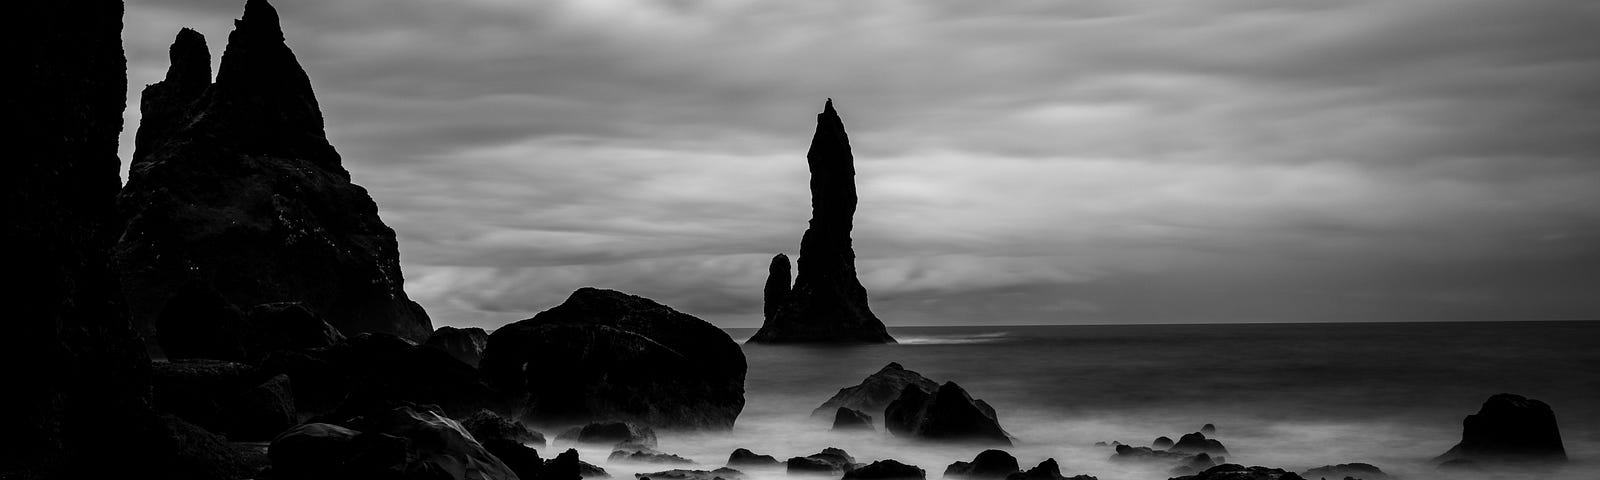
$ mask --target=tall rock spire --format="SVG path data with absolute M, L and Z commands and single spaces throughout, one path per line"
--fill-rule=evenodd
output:
M 146 86 L 141 95 L 140 114 L 140 124 L 136 133 L 135 148 L 132 164 L 140 164 L 158 148 L 160 142 L 169 137 L 180 127 L 193 103 L 202 97 L 211 83 L 211 57 L 204 36 L 195 30 L 182 28 L 169 49 L 170 66 L 163 80 Z
M 749 341 L 757 343 L 839 342 L 844 343 L 894 343 L 883 324 L 870 310 L 866 292 L 857 278 L 850 235 L 857 203 L 853 157 L 843 123 L 829 99 L 818 119 L 817 126 L 807 158 L 811 174 L 812 218 L 802 240 L 797 266 L 799 271 L 792 288 L 777 308 L 767 307 L 769 313 L 762 327 Z

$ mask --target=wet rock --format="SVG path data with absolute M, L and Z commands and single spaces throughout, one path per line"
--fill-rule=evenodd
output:
M 872 417 L 864 413 L 843 407 L 841 407 L 837 410 L 832 430 L 874 430 Z
M 557 436 L 557 440 L 568 442 L 608 445 L 616 447 L 629 446 L 637 448 L 654 448 L 657 444 L 657 438 L 654 430 L 649 427 L 627 422 L 598 422 L 570 429 Z
M 619 449 L 612 452 L 608 458 L 609 462 L 657 463 L 662 464 L 694 464 L 692 460 L 673 454 L 656 451 L 652 449 Z
M 908 388 L 885 409 L 885 423 L 888 430 L 896 436 L 939 441 L 968 442 L 986 444 L 1011 445 L 1010 436 L 999 426 L 994 410 L 981 400 L 975 400 L 963 389 L 953 382 L 946 382 L 930 395 L 919 388 Z
M 1169 449 L 1169 451 L 1188 454 L 1205 453 L 1213 455 L 1226 455 L 1228 450 L 1217 440 L 1206 438 L 1203 433 L 1196 432 L 1181 436 L 1179 440 Z
M 1096 477 L 1088 475 L 1078 475 L 1071 477 L 1064 476 L 1060 472 L 1059 464 L 1052 458 L 1048 458 L 1036 466 L 1024 472 L 1013 473 L 1007 477 L 1007 480 L 1098 480 Z
M 692 470 L 678 469 L 656 472 L 635 474 L 635 477 L 640 479 L 667 480 L 738 480 L 745 477 L 743 473 L 738 470 L 724 467 L 712 470 Z
M 847 408 L 872 415 L 881 414 L 889 404 L 899 397 L 906 388 L 915 387 L 927 392 L 934 392 L 940 387 L 938 383 L 915 372 L 904 368 L 898 363 L 891 362 L 877 372 L 867 377 L 858 385 L 841 389 L 833 396 L 812 412 L 812 416 L 825 418 L 834 415 L 838 408 Z
M 273 466 L 274 475 L 289 478 L 303 477 L 310 478 L 326 478 L 321 476 L 331 474 L 330 469 L 339 469 L 343 462 L 355 454 L 357 446 L 354 439 L 361 433 L 341 426 L 323 423 L 305 423 L 287 430 L 276 437 L 269 448 L 269 457 Z
M 507 419 L 487 409 L 482 409 L 462 419 L 461 424 L 473 437 L 481 442 L 486 442 L 493 439 L 503 439 L 522 444 L 532 443 L 542 447 L 546 441 L 543 435 L 529 429 L 519 422 Z
M 843 125 L 830 99 L 818 117 L 818 123 L 807 158 L 811 173 L 812 219 L 802 239 L 795 282 L 778 308 L 766 307 L 772 312 L 749 343 L 795 343 L 818 342 L 843 343 L 894 343 L 884 325 L 870 310 L 866 292 L 857 278 L 850 235 L 857 202 L 854 161 Z M 769 287 L 777 283 L 769 279 Z
M 991 449 L 980 452 L 971 462 L 963 462 L 959 461 L 949 465 L 944 473 L 945 477 L 962 477 L 970 479 L 1003 479 L 1014 473 L 1020 473 L 1020 468 L 1016 458 L 1007 452 L 1000 450 Z
M 770 455 L 764 455 L 756 454 L 748 449 L 738 448 L 731 453 L 726 465 L 730 467 L 753 468 L 772 468 L 783 466 L 783 464 Z
M 1464 417 L 1462 440 L 1444 454 L 1436 458 L 1437 462 L 1464 460 L 1482 463 L 1554 463 L 1565 462 L 1567 458 L 1553 409 L 1544 402 L 1513 394 L 1503 393 L 1492 396 L 1483 403 L 1478 413 Z
M 1346 463 L 1348 464 L 1329 465 L 1310 469 L 1302 473 L 1301 476 L 1310 479 L 1329 478 L 1333 479 L 1350 478 L 1365 480 L 1384 480 L 1391 477 L 1374 465 L 1363 463 Z
M 919 480 L 927 478 L 924 469 L 912 465 L 908 465 L 892 459 L 873 461 L 871 464 L 857 468 L 845 473 L 843 478 L 847 480 L 878 480 L 901 479 L 915 479 Z
M 645 298 L 608 290 L 584 288 L 575 291 L 564 303 L 528 319 L 499 328 L 490 336 L 481 365 L 482 372 L 503 392 L 531 410 L 527 419 L 539 423 L 605 420 L 625 420 L 658 427 L 730 429 L 744 405 L 745 356 L 739 346 L 720 328 Z M 525 368 L 529 365 L 566 365 L 561 369 Z
M 474 327 L 466 328 L 459 328 L 444 326 L 436 330 L 428 339 L 425 345 L 443 350 L 459 360 L 475 367 L 479 366 L 487 340 L 487 334 L 483 329 Z
M 1246 467 L 1236 464 L 1222 464 L 1207 469 L 1195 475 L 1178 477 L 1171 480 L 1305 480 L 1297 474 L 1280 469 L 1256 466 Z
M 1152 444 L 1152 448 L 1159 449 L 1167 449 L 1173 447 L 1174 441 L 1168 437 L 1162 436 L 1154 440 Z

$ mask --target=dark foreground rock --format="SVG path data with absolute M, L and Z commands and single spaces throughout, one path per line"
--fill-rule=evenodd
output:
M 1280 469 L 1256 466 L 1246 467 L 1236 464 L 1222 464 L 1207 469 L 1195 475 L 1177 477 L 1171 480 L 1305 480 L 1297 474 Z
M 462 426 L 476 439 L 482 443 L 495 439 L 503 439 L 522 444 L 532 443 L 541 447 L 545 444 L 546 440 L 542 434 L 531 430 L 519 422 L 505 418 L 487 409 L 483 409 L 461 419 Z
M 440 406 L 449 417 L 462 418 L 497 404 L 496 395 L 477 370 L 438 349 L 416 345 L 404 339 L 389 334 L 360 334 L 328 349 L 276 352 L 262 363 L 263 371 L 288 375 L 294 383 L 296 405 L 301 411 L 347 417 L 385 402 L 407 402 Z
M 874 430 L 872 417 L 864 413 L 843 407 L 840 407 L 836 413 L 832 429 L 835 430 L 865 430 L 869 431 Z
M 459 360 L 474 367 L 479 366 L 487 340 L 487 334 L 483 329 L 474 327 L 466 328 L 459 328 L 444 326 L 436 330 L 428 338 L 425 345 L 443 350 Z
M 1207 439 L 1203 433 L 1196 432 L 1184 435 L 1168 450 L 1173 452 L 1190 454 L 1205 453 L 1213 455 L 1226 455 L 1227 451 L 1221 442 L 1214 439 Z
M 568 442 L 604 445 L 616 447 L 652 448 L 657 447 L 657 436 L 652 428 L 628 422 L 599 422 L 572 428 L 557 436 L 557 440 Z
M 876 480 L 909 479 L 921 480 L 926 478 L 926 472 L 921 468 L 912 465 L 908 465 L 892 459 L 873 461 L 871 464 L 857 468 L 845 473 L 843 477 L 846 480 Z
M 1390 476 L 1374 465 L 1363 463 L 1350 463 L 1346 464 L 1331 465 L 1309 469 L 1300 475 L 1308 479 L 1333 479 L 1354 478 L 1362 480 L 1383 480 L 1391 478 Z
M 614 450 L 608 457 L 608 462 L 622 462 L 668 464 L 693 464 L 695 461 L 673 454 L 657 451 L 647 449 L 624 449 Z
M 175 362 L 158 362 L 153 365 L 152 386 L 155 408 L 170 413 L 211 431 L 222 434 L 235 441 L 268 440 L 298 422 L 290 379 L 284 375 L 268 375 L 249 365 L 215 360 L 191 360 Z
M 285 432 L 273 441 L 269 450 L 274 475 L 283 478 L 317 479 L 403 477 L 423 476 L 456 480 L 479 479 L 510 479 L 516 477 L 509 467 L 475 440 L 457 423 L 438 412 L 415 406 L 400 406 L 391 409 L 371 412 L 344 426 L 316 423 L 303 424 Z
M 770 455 L 761 455 L 744 448 L 738 448 L 731 453 L 727 463 L 727 467 L 754 468 L 774 468 L 783 466 L 783 464 Z
M 238 339 L 250 339 L 240 325 L 222 325 L 179 316 L 185 305 L 169 305 L 176 295 L 198 286 L 237 311 L 275 302 L 299 302 L 345 334 L 383 331 L 421 342 L 433 330 L 427 314 L 405 294 L 394 231 L 379 219 L 376 205 L 363 187 L 354 184 L 326 137 L 323 118 L 308 77 L 285 42 L 277 11 L 263 0 L 250 0 L 231 33 L 214 82 L 210 82 L 204 41 L 185 40 L 199 35 L 181 34 L 173 49 L 188 52 L 175 58 L 168 79 L 150 87 L 129 177 L 117 200 L 127 225 L 114 250 L 133 323 L 164 347 L 172 343 L 165 338 L 219 338 L 219 347 L 231 350 Z
M 1002 445 L 1011 446 L 1010 436 L 999 426 L 994 409 L 980 400 L 975 400 L 963 389 L 953 382 L 947 382 L 930 394 L 918 388 L 908 388 L 902 391 L 901 396 L 889 404 L 885 411 L 885 423 L 888 430 L 897 436 L 929 440 Z
M 858 385 L 840 389 L 836 394 L 812 412 L 812 416 L 825 418 L 834 415 L 838 408 L 847 408 L 871 415 L 880 415 L 890 403 L 897 399 L 906 388 L 913 386 L 927 392 L 937 391 L 938 383 L 914 371 L 906 369 L 897 363 L 891 362 L 877 372 L 867 377 Z
M 1015 457 L 1002 450 L 989 449 L 981 452 L 970 462 L 957 461 L 948 466 L 944 473 L 945 477 L 961 477 L 971 479 L 1004 479 L 1012 474 L 1020 472 L 1020 467 Z
M 580 460 L 578 452 L 574 449 L 568 449 L 545 463 L 540 480 L 578 480 L 582 478 L 606 478 L 610 476 L 604 469 Z
M 1078 475 L 1071 477 L 1064 476 L 1060 472 L 1059 464 L 1052 458 L 1048 458 L 1036 466 L 1024 472 L 1013 473 L 1007 477 L 1007 480 L 1098 480 L 1096 477 L 1088 475 Z
M 519 442 L 503 438 L 493 438 L 488 440 L 480 442 L 489 453 L 502 461 L 521 480 L 537 480 L 541 478 L 545 462 L 539 455 L 536 449 L 528 447 Z
M 853 470 L 856 466 L 855 459 L 843 450 L 838 448 L 828 447 L 818 453 L 803 457 L 793 457 L 786 461 L 787 472 L 791 474 L 828 475 L 836 475 Z
M 738 470 L 724 467 L 712 470 L 692 470 L 678 469 L 656 472 L 634 474 L 638 479 L 664 480 L 738 480 L 745 477 L 743 473 Z
M 786 258 L 781 269 L 776 258 L 769 274 L 780 278 L 768 278 L 767 302 L 778 302 L 777 307 L 769 304 L 763 309 L 769 313 L 761 328 L 748 342 L 755 343 L 894 343 L 884 324 L 871 312 L 865 290 L 857 277 L 850 235 L 857 202 L 854 161 L 843 125 L 830 99 L 818 117 L 817 126 L 807 158 L 811 174 L 812 218 L 802 239 L 798 261 L 798 275 L 786 295 L 771 290 L 779 284 L 789 284 Z
M 581 422 L 603 419 L 632 421 L 655 427 L 729 429 L 742 410 L 746 361 L 741 348 L 724 331 L 704 321 L 644 298 L 609 290 L 583 288 L 574 292 L 564 303 L 528 319 L 498 328 L 489 338 L 481 366 L 483 373 L 503 392 L 529 408 L 528 420 L 538 423 Z M 526 368 L 530 365 L 565 365 L 561 369 Z
M 1478 413 L 1464 417 L 1462 440 L 1444 454 L 1436 458 L 1437 462 L 1463 461 L 1479 463 L 1546 463 L 1565 462 L 1567 458 L 1553 409 L 1544 402 L 1513 394 L 1503 393 L 1491 397 L 1483 403 Z

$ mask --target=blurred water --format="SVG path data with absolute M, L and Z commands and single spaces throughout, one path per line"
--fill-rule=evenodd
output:
M 892 328 L 899 345 L 847 347 L 744 346 L 749 363 L 745 409 L 733 431 L 712 433 L 661 432 L 661 450 L 689 457 L 706 469 L 722 466 L 732 449 L 742 447 L 782 459 L 814 453 L 827 446 L 842 447 L 863 462 L 890 457 L 922 467 L 936 480 L 953 460 L 970 460 L 980 448 L 911 443 L 880 433 L 835 433 L 809 413 L 839 389 L 854 384 L 892 360 L 938 381 L 953 380 L 996 408 L 1001 425 L 1019 439 L 1011 451 L 1026 468 L 1048 457 L 1057 458 L 1065 475 L 1092 474 L 1104 480 L 1169 478 L 1164 467 L 1140 467 L 1108 462 L 1110 449 L 1092 444 L 1112 440 L 1143 446 L 1158 436 L 1178 437 L 1210 422 L 1217 425 L 1230 462 L 1300 470 L 1325 464 L 1368 462 L 1408 479 L 1458 478 L 1437 473 L 1428 461 L 1459 441 L 1461 420 L 1492 394 L 1511 391 L 1548 402 L 1555 410 L 1572 465 L 1559 472 L 1531 475 L 1527 478 L 1600 479 L 1600 337 L 1600 322 L 1528 322 L 1518 323 L 1164 325 Z M 667 468 L 652 465 L 606 464 L 607 449 L 579 448 L 584 459 L 603 465 L 618 478 Z M 784 478 L 782 471 L 750 472 L 755 479 Z M 754 329 L 729 329 L 739 342 Z

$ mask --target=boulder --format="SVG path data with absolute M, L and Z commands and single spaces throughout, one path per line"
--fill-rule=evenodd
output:
M 1217 440 L 1206 438 L 1203 433 L 1196 432 L 1183 435 L 1168 451 L 1187 454 L 1206 453 L 1213 455 L 1226 455 L 1228 450 Z
M 1216 428 L 1212 423 L 1207 423 L 1201 427 L 1200 432 L 1205 435 L 1216 435 Z
M 1020 472 L 1020 468 L 1016 458 L 1007 452 L 1001 450 L 991 449 L 980 452 L 971 462 L 956 462 L 949 465 L 944 473 L 945 477 L 962 477 L 972 479 L 1003 479 L 1014 473 Z
M 712 470 L 694 470 L 676 469 L 656 472 L 635 474 L 635 477 L 640 479 L 667 480 L 737 480 L 744 478 L 744 474 L 737 470 L 725 467 Z
M 784 466 L 771 455 L 764 455 L 756 454 L 748 449 L 738 448 L 731 453 L 727 463 L 727 467 L 756 468 L 774 468 Z
M 1060 472 L 1059 464 L 1052 458 L 1048 458 L 1036 466 L 1024 472 L 1013 473 L 1007 477 L 1007 480 L 1098 480 L 1096 477 L 1088 475 L 1078 475 L 1071 477 L 1065 477 Z
M 1168 449 L 1174 446 L 1174 441 L 1168 437 L 1162 436 L 1154 440 L 1151 446 L 1156 449 Z
M 542 447 L 546 441 L 543 435 L 529 429 L 519 422 L 507 419 L 487 409 L 482 409 L 462 419 L 461 424 L 471 435 L 481 443 L 493 439 L 505 439 L 521 444 L 531 443 Z
M 329 412 L 335 416 L 361 411 L 385 402 L 407 402 L 440 406 L 447 415 L 465 417 L 487 407 L 497 405 L 496 395 L 476 369 L 435 348 L 418 346 L 395 335 L 366 333 L 353 336 L 338 345 L 325 349 L 276 352 L 264 361 L 262 369 L 269 372 L 286 374 L 294 381 L 297 407 L 306 412 Z M 335 407 L 345 410 L 345 414 L 336 413 Z
M 412 405 L 404 405 L 384 410 L 371 410 L 341 426 L 310 423 L 292 429 L 275 439 L 269 449 L 274 474 L 286 478 L 331 479 L 336 478 L 421 477 L 460 480 L 514 479 L 518 478 L 505 463 L 490 453 L 456 422 L 429 408 Z
M 538 423 L 583 422 L 598 420 L 624 420 L 657 427 L 695 429 L 730 429 L 742 409 L 746 363 L 742 350 L 724 331 L 704 321 L 644 298 L 609 290 L 583 288 L 574 292 L 564 303 L 531 318 L 498 328 L 489 338 L 480 368 L 496 387 L 527 409 L 526 419 Z M 560 369 L 526 367 L 560 364 Z
M 894 343 L 885 326 L 871 311 L 865 290 L 857 277 L 850 235 L 857 202 L 854 161 L 843 124 L 830 99 L 818 117 L 818 123 L 807 158 L 811 174 L 812 218 L 802 239 L 798 261 L 798 274 L 791 289 L 783 295 L 768 291 L 767 300 L 782 299 L 778 306 L 767 305 L 763 310 L 771 312 L 749 343 Z M 788 269 L 776 266 L 779 259 L 775 258 L 769 277 L 768 288 L 788 283 Z
M 627 422 L 598 422 L 570 429 L 557 436 L 557 440 L 568 442 L 591 444 L 600 444 L 619 447 L 626 446 L 638 448 L 654 448 L 657 444 L 657 438 L 654 430 L 649 427 Z
M 847 408 L 873 415 L 881 414 L 888 405 L 900 396 L 907 387 L 913 386 L 927 392 L 937 391 L 938 383 L 916 372 L 903 368 L 900 364 L 891 362 L 877 372 L 867 377 L 858 385 L 840 389 L 836 394 L 812 412 L 812 416 L 825 418 L 834 415 L 838 408 Z
M 981 400 L 975 400 L 963 389 L 953 382 L 947 382 L 930 394 L 918 388 L 908 388 L 885 409 L 885 425 L 895 436 L 938 441 L 965 442 L 985 444 L 1011 445 L 1010 436 L 999 426 L 994 410 Z
M 877 480 L 900 479 L 915 479 L 919 480 L 927 478 L 924 469 L 912 465 L 908 465 L 892 459 L 873 461 L 872 463 L 846 472 L 843 477 L 846 480 Z
M 1348 464 L 1329 465 L 1310 469 L 1302 473 L 1301 476 L 1310 479 L 1316 479 L 1329 478 L 1333 479 L 1352 478 L 1363 480 L 1384 480 L 1392 478 L 1376 466 L 1364 463 L 1346 463 Z
M 607 460 L 611 462 L 653 463 L 662 464 L 694 464 L 692 460 L 673 454 L 656 451 L 652 449 L 621 449 L 612 451 Z
M 864 413 L 844 407 L 841 407 L 837 410 L 832 430 L 874 430 L 872 417 Z
M 220 433 L 235 441 L 270 439 L 298 421 L 290 379 L 282 375 L 272 376 L 246 364 L 216 360 L 186 360 L 174 362 L 158 362 L 153 365 L 152 383 L 156 409 L 175 415 L 210 431 Z
M 536 449 L 527 447 L 520 442 L 505 438 L 492 438 L 481 442 L 486 450 L 507 465 L 517 476 L 519 480 L 539 480 L 545 463 L 539 456 Z
M 304 477 L 311 478 L 328 478 L 331 469 L 340 469 L 345 460 L 353 456 L 357 447 L 355 440 L 361 433 L 341 426 L 323 423 L 305 423 L 284 431 L 273 440 L 269 448 L 269 456 L 275 476 L 290 478 Z
M 1436 462 L 1460 460 L 1482 463 L 1542 463 L 1565 462 L 1567 458 L 1553 409 L 1544 402 L 1514 394 L 1502 393 L 1491 397 L 1483 403 L 1478 413 L 1464 417 L 1462 440 L 1444 454 L 1436 458 Z
M 331 347 L 345 340 L 344 335 L 303 302 L 276 302 L 255 305 L 245 310 L 245 316 L 253 334 L 252 341 L 247 342 L 251 358 L 258 359 L 280 350 L 299 350 Z
M 436 330 L 428 338 L 425 345 L 443 350 L 459 360 L 475 367 L 479 366 L 487 340 L 487 333 L 481 328 L 474 327 L 466 328 L 459 328 L 444 326 Z
M 843 472 L 843 468 L 837 464 L 824 459 L 820 459 L 808 457 L 792 457 L 785 462 L 786 470 L 789 475 L 836 475 Z
M 1305 480 L 1297 474 L 1280 469 L 1256 466 L 1246 467 L 1236 464 L 1222 464 L 1207 469 L 1195 475 L 1177 477 L 1171 480 Z
M 231 428 L 227 429 L 227 436 L 233 440 L 265 440 L 273 438 L 288 428 L 298 423 L 291 382 L 288 376 L 279 374 L 272 377 L 262 383 L 239 394 L 230 407 L 232 422 Z
M 1169 473 L 1173 475 L 1189 475 L 1198 473 L 1218 464 L 1223 457 L 1217 457 L 1214 459 L 1209 455 L 1205 453 L 1199 453 L 1192 456 L 1181 459 L 1178 464 L 1170 469 Z
M 541 473 L 540 480 L 580 480 L 585 477 L 583 470 L 584 463 L 580 461 L 578 452 L 574 449 L 569 449 L 547 461 Z

